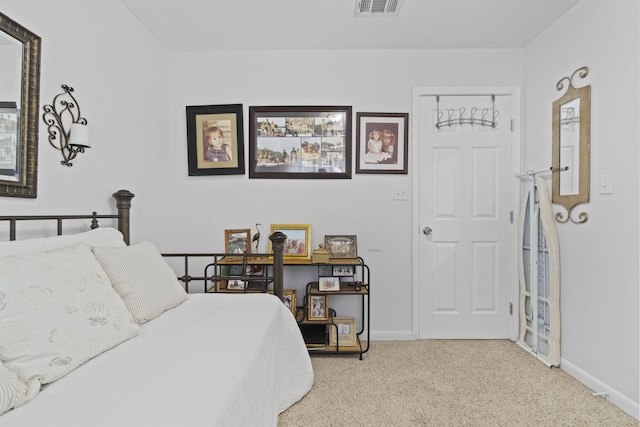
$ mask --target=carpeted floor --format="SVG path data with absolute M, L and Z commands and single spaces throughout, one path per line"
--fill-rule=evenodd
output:
M 279 416 L 279 427 L 302 426 L 306 427 L 327 426 L 631 426 L 640 426 L 639 422 L 603 398 L 594 396 L 592 391 L 558 368 L 549 369 L 510 340 L 417 340 L 372 342 L 370 350 L 361 362 L 356 356 L 339 356 L 317 355 L 312 357 L 315 376 L 314 386 L 308 395 Z

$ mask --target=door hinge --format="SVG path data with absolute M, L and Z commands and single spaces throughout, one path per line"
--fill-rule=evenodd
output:
M 509 303 L 509 314 L 512 315 L 513 315 L 513 303 Z
M 515 124 L 514 119 L 511 119 L 510 121 L 511 131 L 513 132 L 515 128 Z
M 514 212 L 512 211 L 510 211 L 510 223 L 513 224 L 514 220 Z

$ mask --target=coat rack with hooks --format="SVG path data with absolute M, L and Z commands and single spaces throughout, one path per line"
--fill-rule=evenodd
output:
M 439 107 L 440 95 L 436 96 L 437 108 L 437 120 L 435 125 L 437 129 L 444 127 L 450 127 L 456 125 L 468 124 L 494 128 L 498 125 L 497 119 L 499 112 L 495 110 L 495 95 L 491 95 L 492 103 L 491 111 L 489 108 L 484 108 L 480 109 L 476 107 L 472 107 L 469 112 L 469 116 L 465 118 L 466 108 L 461 106 L 458 110 L 453 109 L 449 109 L 446 111 L 447 117 L 444 121 L 445 111 L 440 111 Z M 479 113 L 480 117 L 476 117 Z

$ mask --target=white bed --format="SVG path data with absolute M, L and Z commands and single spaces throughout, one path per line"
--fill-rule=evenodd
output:
M 289 310 L 272 295 L 264 294 L 238 295 L 217 295 L 191 294 L 185 302 L 144 325 L 139 335 L 96 357 L 57 381 L 44 387 L 38 396 L 29 402 L 0 416 L 0 426 L 162 426 L 169 425 L 200 426 L 276 426 L 278 414 L 297 401 L 309 391 L 313 382 L 313 374 L 306 348 L 300 338 L 298 327 Z
M 146 241 L 129 246 L 128 211 L 132 194 L 122 190 L 114 196 L 125 194 L 117 200 L 119 215 L 107 218 L 119 218 L 119 229 L 102 228 L 78 234 L 0 243 L 0 426 L 83 426 L 276 426 L 278 414 L 302 398 L 312 387 L 314 378 L 309 356 L 298 326 L 291 312 L 277 296 L 269 294 L 187 294 L 173 271 L 152 243 Z M 283 238 L 274 238 L 274 268 L 281 267 Z M 281 293 L 282 277 L 274 274 L 274 290 Z M 0 217 L 11 224 L 10 236 L 15 236 L 15 217 Z

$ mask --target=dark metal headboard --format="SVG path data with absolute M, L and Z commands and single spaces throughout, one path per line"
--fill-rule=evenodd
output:
M 91 219 L 90 229 L 98 228 L 98 223 L 100 219 L 118 219 L 118 230 L 123 234 L 125 243 L 129 244 L 130 240 L 130 216 L 131 200 L 135 195 L 127 190 L 120 190 L 111 195 L 116 199 L 117 215 L 112 215 L 98 214 L 95 212 L 89 215 L 32 215 L 10 216 L 0 216 L 0 221 L 9 221 L 9 240 L 16 240 L 16 227 L 18 221 L 45 221 L 49 220 L 57 222 L 57 234 L 62 236 L 63 232 L 62 224 L 64 220 Z

